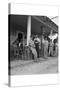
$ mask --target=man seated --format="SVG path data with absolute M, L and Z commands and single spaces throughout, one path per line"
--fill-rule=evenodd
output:
M 32 54 L 34 57 L 34 59 L 37 59 L 37 53 L 35 47 L 34 41 L 33 40 L 31 36 L 30 38 L 29 45 L 30 51 L 31 49 Z
M 22 54 L 23 48 L 23 47 L 22 34 L 20 33 L 18 33 L 18 35 L 17 39 L 11 44 L 16 47 L 14 50 L 14 54 L 17 55 L 18 55 Z

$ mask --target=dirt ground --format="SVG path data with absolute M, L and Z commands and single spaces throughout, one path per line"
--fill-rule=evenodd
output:
M 39 58 L 37 62 L 34 62 L 34 60 L 24 60 L 26 61 L 22 60 L 19 60 L 11 61 L 11 70 L 10 68 L 11 72 L 11 75 L 26 75 L 30 74 L 28 75 L 35 74 L 44 74 L 57 73 L 58 71 L 58 58 L 56 57 L 48 57 L 48 59 L 40 58 Z

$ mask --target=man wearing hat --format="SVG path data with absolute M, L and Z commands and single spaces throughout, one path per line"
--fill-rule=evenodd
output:
M 34 40 L 35 46 L 37 53 L 37 58 L 39 58 L 39 48 L 40 38 L 39 40 L 38 35 L 36 35 Z

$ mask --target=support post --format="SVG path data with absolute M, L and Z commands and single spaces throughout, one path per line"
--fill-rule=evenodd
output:
M 28 16 L 27 28 L 27 45 L 28 47 L 29 43 L 31 32 L 31 16 Z
M 41 26 L 41 54 L 43 57 L 43 46 L 42 42 L 43 38 L 43 26 Z

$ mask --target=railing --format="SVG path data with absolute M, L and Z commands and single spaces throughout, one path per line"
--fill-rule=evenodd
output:
M 33 56 L 33 55 L 29 47 L 29 46 L 22 47 L 24 48 L 10 46 L 10 60 L 30 60 L 34 59 Z M 40 51 L 39 56 L 42 57 L 44 56 L 44 51 L 43 47 L 38 51 Z M 53 56 L 58 56 L 58 46 L 57 49 L 56 47 L 57 51 L 54 51 Z
M 28 46 L 27 46 L 22 49 L 18 47 L 15 47 L 11 46 L 10 53 L 10 59 L 13 60 L 17 59 L 26 60 L 31 60 L 32 58 L 32 54 Z

